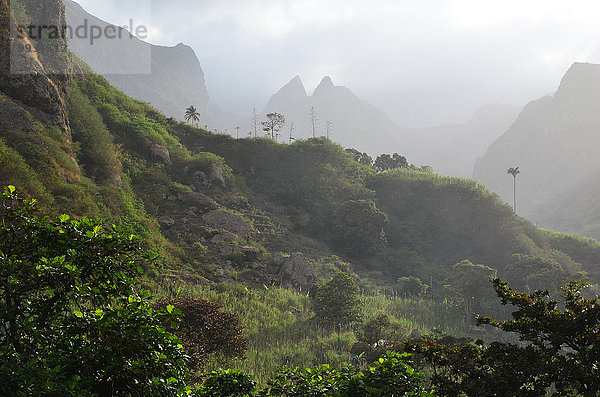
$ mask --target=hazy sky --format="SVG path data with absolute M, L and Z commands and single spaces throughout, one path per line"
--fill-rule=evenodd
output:
M 399 124 L 405 126 L 422 126 L 448 122 L 465 122 L 478 106 L 490 103 L 522 104 L 556 90 L 562 76 L 573 62 L 600 62 L 600 5 L 599 1 L 511 0 L 493 1 L 477 0 L 113 0 L 77 0 L 91 13 L 113 23 L 125 23 L 130 18 L 148 25 L 152 34 L 149 41 L 155 44 L 172 45 L 183 42 L 193 47 L 202 63 L 212 100 L 223 109 L 248 114 L 253 106 L 262 109 L 270 96 L 295 75 L 301 75 L 309 94 L 324 75 L 330 75 L 336 85 L 346 85 L 358 95 L 386 111 Z

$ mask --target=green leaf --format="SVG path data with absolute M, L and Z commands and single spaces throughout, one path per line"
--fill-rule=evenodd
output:
M 169 313 L 172 313 L 174 308 L 176 308 L 172 305 L 167 305 L 167 307 L 166 308 Z
M 61 215 L 59 217 L 60 222 L 64 223 L 68 221 L 70 218 L 70 216 L 65 214 Z
M 83 313 L 80 311 L 76 310 L 75 312 L 74 310 L 74 315 L 79 318 L 82 318 L 83 317 Z

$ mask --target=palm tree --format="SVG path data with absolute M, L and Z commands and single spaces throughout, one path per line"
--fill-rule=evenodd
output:
M 519 173 L 520 173 L 519 168 L 520 167 L 512 167 L 507 170 L 507 173 L 512 175 L 513 177 L 514 182 L 513 189 L 513 209 L 516 214 L 516 178 Z
M 191 106 L 186 109 L 185 117 L 185 121 L 192 124 L 195 123 L 197 128 L 200 118 L 200 114 L 194 106 Z

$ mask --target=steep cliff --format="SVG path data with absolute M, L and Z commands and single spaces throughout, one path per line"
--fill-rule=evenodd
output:
M 50 37 L 51 31 L 47 30 L 32 37 L 18 33 L 18 26 L 23 26 L 24 18 L 32 26 L 53 26 L 60 27 L 66 24 L 64 9 L 60 0 L 49 0 L 42 3 L 30 0 L 12 3 L 19 4 L 18 13 L 13 12 L 8 0 L 1 0 L 0 5 L 0 23 L 1 27 L 0 50 L 0 92 L 4 94 L 3 107 L 12 111 L 3 112 L 3 116 L 0 120 L 0 125 L 28 125 L 23 118 L 23 110 L 30 111 L 41 120 L 59 127 L 64 131 L 69 132 L 68 109 L 71 81 L 71 65 L 67 51 L 67 42 L 64 37 Z M 14 122 L 13 117 L 19 118 L 23 123 Z
M 134 98 L 148 103 L 169 117 L 173 117 L 183 121 L 186 108 L 193 105 L 198 109 L 201 116 L 200 125 L 207 125 L 209 129 L 227 129 L 231 131 L 238 125 L 248 128 L 249 123 L 248 118 L 224 112 L 211 103 L 205 81 L 205 76 L 197 56 L 192 48 L 182 43 L 172 47 L 153 45 L 130 35 L 129 32 L 122 32 L 121 40 L 103 36 L 97 39 L 91 44 L 88 38 L 73 37 L 70 42 L 70 49 L 96 72 L 102 75 L 114 86 Z M 113 25 L 88 13 L 78 4 L 71 0 L 64 0 L 68 25 L 75 27 L 86 25 L 99 27 L 103 30 Z
M 513 179 L 506 172 L 509 167 L 520 167 L 521 172 L 517 180 L 517 202 L 519 213 L 538 223 L 538 209 L 553 201 L 557 195 L 568 194 L 569 190 L 596 174 L 600 169 L 600 159 L 595 151 L 600 142 L 600 65 L 575 63 L 566 73 L 555 95 L 542 98 L 527 105 L 511 128 L 501 137 L 491 145 L 488 151 L 477 163 L 474 170 L 474 178 L 496 192 L 507 202 L 512 202 Z

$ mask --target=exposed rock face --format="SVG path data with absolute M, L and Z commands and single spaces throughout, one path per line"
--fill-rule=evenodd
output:
M 215 210 L 219 205 L 211 198 L 202 193 L 198 192 L 180 192 L 178 195 L 178 199 L 191 206 L 198 207 L 204 211 L 208 211 Z
M 70 63 L 66 50 L 67 46 L 66 40 L 62 38 L 42 38 L 30 39 L 25 32 L 21 35 L 11 34 L 11 23 L 14 34 L 17 25 L 19 25 L 11 11 L 7 0 L 0 0 L 0 91 L 40 119 L 50 124 L 58 126 L 64 131 L 69 132 L 68 113 L 68 104 L 71 86 Z M 43 2 L 28 0 L 21 2 L 27 15 L 31 20 L 31 26 L 48 25 L 60 27 L 66 24 L 64 9 L 60 0 L 48 0 Z
M 241 238 L 249 238 L 253 231 L 252 225 L 240 216 L 221 210 L 214 210 L 206 214 L 202 217 L 203 221 L 210 227 L 221 229 L 234 234 Z
M 225 188 L 226 186 L 224 174 L 222 168 L 218 167 L 213 167 L 209 178 L 209 182 L 208 186 L 210 187 L 219 188 Z
M 153 45 L 136 38 L 124 40 L 112 40 L 100 38 L 91 47 L 87 41 L 74 38 L 71 42 L 71 48 L 75 54 L 108 80 L 111 84 L 133 98 L 149 103 L 167 116 L 183 120 L 186 108 L 192 105 L 198 109 L 201 116 L 200 125 L 207 125 L 210 130 L 215 128 L 222 130 L 226 128 L 231 132 L 237 126 L 249 126 L 249 117 L 233 115 L 222 111 L 209 101 L 209 95 L 205 82 L 205 76 L 199 61 L 192 48 L 182 43 L 172 47 Z M 88 13 L 78 4 L 70 0 L 64 0 L 67 18 L 71 26 L 81 26 L 86 19 L 91 24 L 104 28 L 111 25 L 107 22 L 103 21 Z
M 309 290 L 319 284 L 314 268 L 313 264 L 300 253 L 293 253 L 289 256 L 279 256 L 273 259 L 274 265 L 279 267 L 278 278 L 282 285 L 286 286 L 290 286 L 304 290 Z
M 600 172 L 600 156 L 596 153 L 600 143 L 600 65 L 575 63 L 569 70 L 564 77 L 556 94 L 552 97 L 548 96 L 532 102 L 526 106 L 515 123 L 506 133 L 490 146 L 489 150 L 477 163 L 474 170 L 474 177 L 499 195 L 508 203 L 512 203 L 513 187 L 513 177 L 506 172 L 509 167 L 520 167 L 521 173 L 517 178 L 517 209 L 520 214 L 535 222 L 549 224 L 548 219 L 539 219 L 538 209 L 554 201 L 557 195 L 566 194 L 572 189 Z
M 170 154 L 167 148 L 161 145 L 156 144 L 152 144 L 150 148 L 150 153 L 153 158 L 158 161 L 159 161 L 168 166 L 172 166 L 172 161 L 170 155 Z

